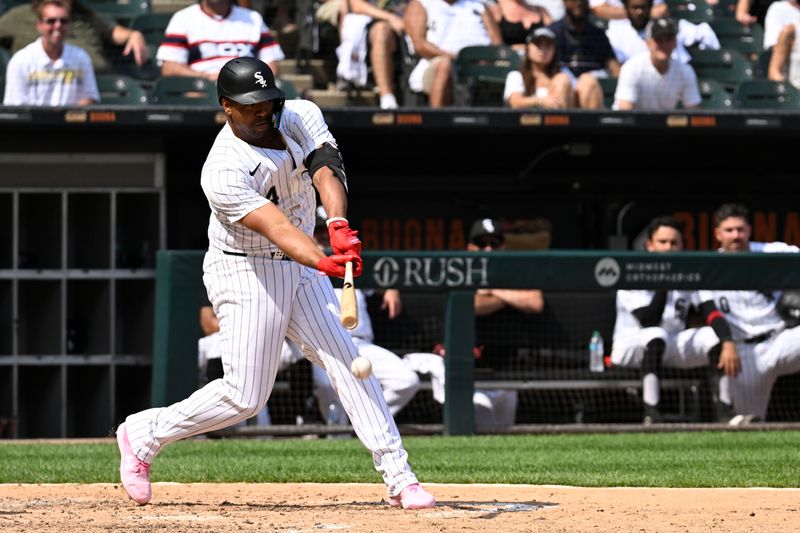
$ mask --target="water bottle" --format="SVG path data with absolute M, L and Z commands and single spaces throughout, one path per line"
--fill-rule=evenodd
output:
M 589 345 L 590 365 L 590 372 L 604 372 L 604 344 L 603 339 L 599 331 L 595 330 L 592 334 Z

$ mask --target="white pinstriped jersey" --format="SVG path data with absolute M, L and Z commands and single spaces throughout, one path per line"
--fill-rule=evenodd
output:
M 720 311 L 724 313 L 726 319 L 731 326 L 732 336 L 735 341 L 740 341 L 779 329 L 783 329 L 785 325 L 776 308 L 780 298 L 780 291 L 767 292 L 757 291 L 732 291 L 712 291 L 715 303 Z M 750 252 L 781 253 L 795 253 L 799 251 L 798 247 L 779 242 L 766 243 L 752 242 L 750 246 Z
M 618 290 L 616 297 L 616 318 L 613 336 L 617 337 L 633 330 L 640 330 L 643 326 L 634 315 L 632 311 L 650 305 L 656 291 L 651 290 Z M 659 326 L 670 333 L 676 333 L 685 329 L 688 312 L 691 306 L 699 306 L 701 302 L 699 293 L 695 291 L 672 290 L 668 291 L 666 303 Z
M 265 237 L 238 223 L 244 216 L 270 202 L 279 207 L 295 226 L 308 235 L 312 235 L 315 224 L 316 194 L 303 162 L 315 148 L 326 142 L 336 146 L 335 139 L 329 131 L 318 105 L 306 100 L 286 100 L 279 129 L 287 144 L 289 151 L 262 148 L 251 145 L 235 136 L 228 124 L 223 127 L 212 146 L 201 174 L 201 185 L 208 199 L 211 210 L 208 232 L 209 249 L 258 255 L 268 255 L 280 250 Z
M 159 62 L 165 60 L 187 65 L 194 70 L 205 72 L 219 72 L 226 62 L 237 57 L 256 57 L 268 64 L 285 58 L 283 51 L 258 12 L 253 10 L 234 5 L 226 18 L 208 15 L 198 4 L 193 4 L 174 13 L 167 26 L 163 43 L 159 46 L 156 57 Z

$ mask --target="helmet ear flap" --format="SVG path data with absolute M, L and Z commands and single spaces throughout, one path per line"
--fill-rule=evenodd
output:
M 285 101 L 282 97 L 281 99 L 277 99 L 273 100 L 273 127 L 277 129 L 280 125 L 283 110 Z

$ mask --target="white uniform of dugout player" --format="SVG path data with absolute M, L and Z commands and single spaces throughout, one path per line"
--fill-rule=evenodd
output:
M 364 291 L 356 288 L 356 297 L 359 321 L 357 326 L 349 332 L 360 355 L 369 360 L 372 365 L 372 372 L 380 385 L 387 405 L 392 415 L 396 414 L 412 399 L 419 387 L 419 377 L 393 352 L 374 343 L 374 335 L 367 307 L 366 295 Z M 338 404 L 338 399 L 323 369 L 313 366 L 315 392 L 322 416 L 326 418 L 328 409 L 331 404 Z M 389 289 L 386 296 L 399 298 L 397 291 Z M 341 289 L 335 289 L 337 298 L 341 299 Z M 342 424 L 347 420 L 340 420 Z
M 741 373 L 731 381 L 731 393 L 735 412 L 744 417 L 755 419 L 765 419 L 772 389 L 778 377 L 800 371 L 800 327 L 788 328 L 778 312 L 779 291 L 713 291 L 717 306 L 724 314 L 730 326 L 741 357 Z M 779 242 L 766 243 L 750 242 L 751 229 L 746 208 L 738 204 L 724 204 L 715 213 L 715 237 L 721 244 L 720 251 L 728 253 L 764 252 L 769 253 L 795 253 L 799 251 L 798 247 Z
M 434 498 L 420 487 L 410 466 L 397 429 L 374 377 L 360 381 L 350 373 L 350 364 L 359 353 L 339 321 L 339 305 L 329 279 L 321 275 L 344 277 L 346 262 L 352 261 L 356 277 L 361 271 L 360 242 L 345 218 L 347 203 L 343 163 L 320 110 L 313 102 L 300 100 L 286 101 L 266 63 L 248 57 L 230 60 L 222 69 L 216 86 L 228 121 L 216 138 L 203 168 L 201 182 L 211 208 L 203 279 L 219 322 L 224 377 L 208 384 L 187 399 L 167 407 L 150 409 L 131 415 L 116 430 L 121 456 L 120 474 L 123 487 L 134 500 L 143 505 L 151 499 L 149 465 L 165 445 L 190 436 L 227 427 L 256 414 L 265 405 L 275 381 L 284 338 L 313 349 L 312 362 L 325 367 L 356 432 L 364 445 L 372 452 L 374 464 L 386 483 L 390 505 L 416 509 L 435 506 Z M 328 223 L 334 255 L 326 256 L 311 236 L 315 223 L 315 188 L 329 216 Z
M 616 313 L 611 360 L 615 366 L 641 368 L 643 380 L 644 423 L 658 422 L 662 417 L 659 409 L 661 367 L 686 369 L 710 365 L 709 354 L 716 346 L 721 345 L 718 365 L 716 359 L 713 364 L 730 376 L 738 371 L 738 356 L 728 325 L 713 303 L 713 295 L 706 291 L 661 290 L 618 290 L 616 297 Z M 681 225 L 671 217 L 656 217 L 648 226 L 646 248 L 648 252 L 666 252 L 683 250 Z M 723 406 L 717 405 L 720 415 L 729 413 L 730 402 L 726 378 L 714 375 L 712 385 L 716 402 L 721 402 Z M 700 309 L 704 316 L 707 327 L 686 329 L 687 317 L 691 306 Z

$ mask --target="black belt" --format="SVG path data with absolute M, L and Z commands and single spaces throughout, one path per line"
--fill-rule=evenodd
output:
M 270 253 L 271 259 L 276 260 L 291 261 L 292 259 L 282 251 L 278 251 Z M 246 257 L 249 255 L 243 252 L 237 252 L 227 251 L 223 250 L 222 253 L 229 256 Z
M 753 337 L 748 338 L 743 341 L 746 344 L 758 344 L 767 340 L 777 334 L 779 330 L 774 329 Z

